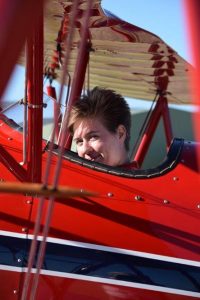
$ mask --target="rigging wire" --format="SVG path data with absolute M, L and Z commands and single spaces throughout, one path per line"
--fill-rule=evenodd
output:
M 50 197 L 48 203 L 46 218 L 44 227 L 42 235 L 42 241 L 41 241 L 38 255 L 38 259 L 36 265 L 36 272 L 34 276 L 31 294 L 31 300 L 34 300 L 37 290 L 39 279 L 40 272 L 44 259 L 45 252 L 46 246 L 46 242 L 49 230 L 52 214 L 54 206 L 54 197 Z M 57 187 L 60 175 L 61 166 L 62 160 L 66 139 L 62 138 L 60 146 L 58 160 L 56 166 L 53 181 L 53 189 Z M 93 0 L 88 1 L 88 6 L 85 14 L 85 18 L 83 28 L 83 34 L 81 38 L 79 55 L 81 55 L 81 51 L 84 47 L 80 47 L 85 43 L 85 41 L 88 35 L 88 26 L 91 9 Z M 67 70 L 69 55 L 70 52 L 69 49 L 66 50 L 67 55 L 65 59 L 64 69 L 58 104 L 59 102 L 60 105 L 63 93 L 63 88 L 66 80 L 65 80 L 68 69 Z M 48 177 L 50 173 L 50 160 L 52 156 L 52 152 L 53 140 L 51 146 L 51 150 L 49 153 L 49 157 L 44 177 L 44 184 L 48 184 Z M 75 22 L 77 14 L 78 1 L 76 1 L 73 7 L 72 18 L 72 32 L 74 32 Z M 66 136 L 67 126 L 67 122 L 64 122 L 64 133 Z M 70 43 L 67 45 L 70 46 L 73 39 L 70 39 Z M 55 137 L 55 125 L 54 127 L 54 139 Z M 78 56 L 77 59 L 78 61 Z M 69 101 L 68 104 L 69 106 Z
M 34 273 L 33 282 L 31 288 L 31 300 L 35 299 L 36 294 L 39 280 L 40 271 L 42 267 L 45 252 L 47 235 L 48 235 L 51 218 L 54 204 L 54 197 L 50 197 L 48 203 L 47 212 L 45 218 L 46 219 L 42 235 L 42 240 L 40 244 L 38 257 L 36 265 L 36 273 Z M 26 299 L 30 283 L 30 276 L 32 269 L 37 250 L 37 245 L 39 232 L 41 223 L 41 219 L 44 206 L 44 197 L 40 198 L 36 219 L 34 230 L 33 239 L 31 244 L 31 248 L 28 261 L 28 268 L 25 279 L 24 284 L 23 291 L 22 296 L 23 294 L 22 300 Z M 63 93 L 63 87 L 65 82 L 65 78 L 67 73 L 67 69 L 72 41 L 72 39 L 74 32 L 77 9 L 79 1 L 77 0 L 73 2 L 71 22 L 70 30 L 66 40 L 66 51 L 65 62 L 63 67 L 62 80 L 58 101 L 58 105 L 60 105 Z M 46 168 L 43 180 L 44 188 L 48 183 L 51 165 L 52 153 L 54 142 L 55 136 L 56 120 L 54 120 L 54 127 L 53 132 L 50 143 L 50 151 L 48 152 Z M 65 144 L 64 141 L 61 145 L 61 149 L 53 181 L 53 187 L 56 188 L 58 184 L 59 177 L 61 165 L 62 156 Z M 93 0 L 90 0 L 88 7 L 88 10 L 86 15 L 88 24 L 90 10 Z
M 25 50 L 26 59 L 25 74 L 25 82 L 24 99 L 23 103 L 24 107 L 24 112 L 23 129 L 23 161 L 22 163 L 23 165 L 27 163 L 27 122 L 28 122 L 27 118 L 28 114 L 27 103 L 27 88 L 28 82 L 27 73 L 27 55 L 28 51 L 27 47 L 27 43 L 26 41 Z
M 15 100 L 15 102 L 11 103 L 11 104 L 4 108 L 3 109 L 2 111 L 1 109 L 1 114 L 4 114 L 9 110 L 14 107 L 18 104 L 22 104 L 23 100 L 23 98 L 19 100 Z
M 158 90 L 153 100 L 150 108 L 147 114 L 140 130 L 139 134 L 135 143 L 132 150 L 131 155 L 131 159 L 132 159 L 135 152 L 139 143 L 143 133 L 149 120 L 152 113 L 153 109 L 154 106 L 156 101 L 159 94 Z
M 29 254 L 27 271 L 25 277 L 23 289 L 22 294 L 22 300 L 26 300 L 29 289 L 31 276 L 30 277 L 33 266 L 34 260 L 36 256 L 38 240 L 37 240 L 40 230 L 42 215 L 44 209 L 45 199 L 44 197 L 39 197 L 39 204 L 36 217 L 33 235 L 33 238 Z M 61 102 L 63 91 L 63 85 L 65 81 L 65 76 L 69 59 L 69 55 L 73 37 L 76 17 L 78 4 L 79 0 L 75 0 L 73 4 L 72 10 L 72 14 L 70 30 L 68 35 L 65 40 L 66 50 L 66 54 L 64 66 L 63 70 L 62 81 L 58 102 L 58 106 Z M 52 157 L 52 153 L 55 137 L 56 120 L 54 120 L 54 125 L 49 146 L 49 152 L 48 152 L 46 168 L 43 180 L 44 188 L 48 183 L 48 177 L 50 173 L 51 163 Z M 34 299 L 36 294 L 39 276 L 40 270 L 37 264 L 37 271 L 34 275 L 34 279 L 31 290 L 31 299 Z M 40 244 L 42 245 L 46 243 L 46 240 L 44 237 L 44 242 Z M 44 230 L 45 232 L 45 227 Z

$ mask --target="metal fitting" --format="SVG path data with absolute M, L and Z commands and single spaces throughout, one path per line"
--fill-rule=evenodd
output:
M 112 197 L 113 195 L 113 193 L 109 192 L 107 194 L 108 197 Z
M 169 200 L 165 199 L 163 201 L 164 204 L 169 204 L 171 202 Z
M 139 195 L 137 195 L 133 198 L 137 201 L 143 201 L 143 198 Z

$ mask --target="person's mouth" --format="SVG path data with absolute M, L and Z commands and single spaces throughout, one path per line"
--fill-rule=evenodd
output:
M 89 159 L 92 161 L 97 162 L 102 162 L 103 158 L 102 155 L 98 154 L 99 155 L 91 155 Z

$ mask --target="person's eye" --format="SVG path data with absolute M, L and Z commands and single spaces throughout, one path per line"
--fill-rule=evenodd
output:
M 90 138 L 91 141 L 95 141 L 100 137 L 96 135 L 92 135 Z
M 76 145 L 80 147 L 83 143 L 83 140 L 76 140 Z

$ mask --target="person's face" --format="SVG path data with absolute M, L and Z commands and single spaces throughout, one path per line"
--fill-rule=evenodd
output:
M 116 133 L 112 133 L 97 119 L 84 119 L 76 121 L 73 128 L 74 130 L 74 134 L 73 139 L 76 143 L 77 151 L 79 156 L 89 160 L 105 164 L 111 166 L 118 166 L 123 164 L 127 162 L 127 153 L 125 149 L 124 142 L 126 135 L 126 130 L 123 125 L 119 125 L 117 129 Z

